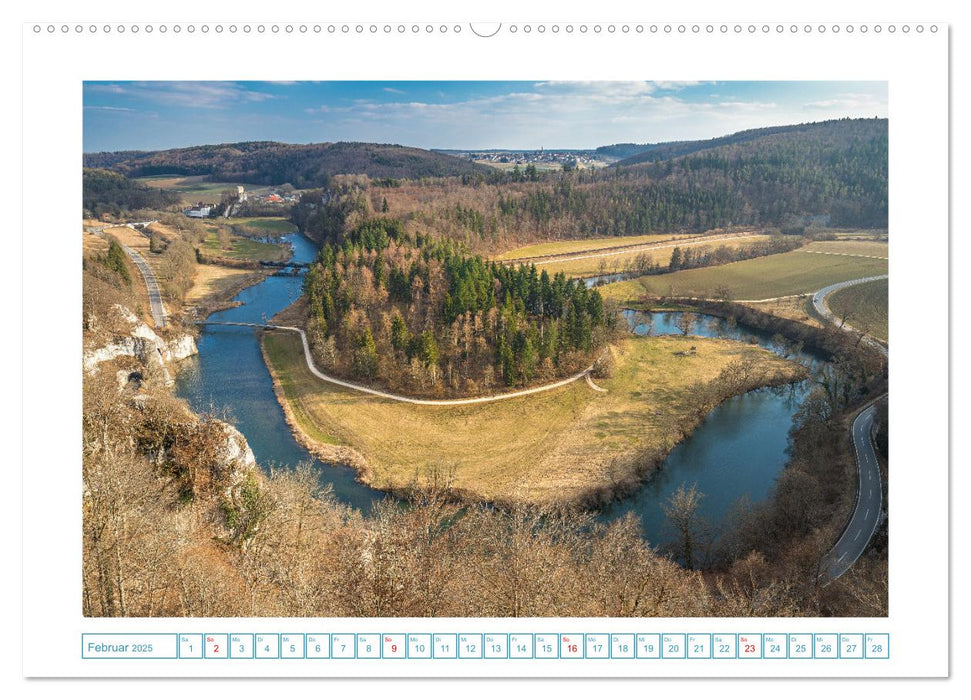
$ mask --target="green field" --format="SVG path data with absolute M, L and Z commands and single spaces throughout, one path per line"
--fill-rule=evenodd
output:
M 290 251 L 288 247 L 281 244 L 265 243 L 241 236 L 220 234 L 217 227 L 206 227 L 210 232 L 206 239 L 200 246 L 201 251 L 206 255 L 251 261 L 265 260 L 281 262 L 289 259 Z
M 813 292 L 830 284 L 857 278 L 887 274 L 888 261 L 872 258 L 813 254 L 796 251 L 717 266 L 642 277 L 599 287 L 603 297 L 621 302 L 641 299 L 646 294 L 657 296 L 686 296 L 709 298 L 716 296 L 718 288 L 723 287 L 729 290 L 731 298 L 737 300 L 755 300 Z
M 865 331 L 881 340 L 888 341 L 888 280 L 877 280 L 837 290 L 828 297 L 827 302 L 831 310 L 840 318 L 844 318 L 848 324 L 861 331 Z
M 229 224 L 240 234 L 251 236 L 278 236 L 296 232 L 298 228 L 284 217 L 240 217 L 227 220 Z
M 747 380 L 751 388 L 764 384 L 769 376 L 791 378 L 802 369 L 759 347 L 726 340 L 693 337 L 629 338 L 615 350 L 616 366 L 611 378 L 596 380 L 608 393 L 596 392 L 582 380 L 543 393 L 486 404 L 459 406 L 420 406 L 373 397 L 329 384 L 309 373 L 299 337 L 292 333 L 268 332 L 262 337 L 268 364 L 286 400 L 285 409 L 314 452 L 327 460 L 335 443 L 351 447 L 362 456 L 366 466 L 358 465 L 366 482 L 383 490 L 429 482 L 432 473 L 454 472 L 454 488 L 477 499 L 540 502 L 568 501 L 594 489 L 608 489 L 620 482 L 636 478 L 635 458 L 665 455 L 685 431 L 690 430 L 708 410 L 696 383 L 713 380 L 728 363 L 750 358 L 759 371 Z M 673 353 L 687 350 L 693 345 L 698 354 L 678 357 Z
M 159 175 L 135 178 L 136 181 L 149 187 L 162 189 L 177 192 L 183 195 L 183 200 L 190 201 L 211 198 L 217 199 L 222 192 L 230 189 L 234 191 L 239 183 L 211 182 L 205 180 L 203 176 Z
M 839 240 L 837 241 L 818 241 L 810 244 L 803 249 L 807 251 L 846 255 L 857 255 L 887 258 L 889 249 L 887 243 L 861 240 Z
M 199 201 L 218 201 L 222 193 L 227 190 L 231 190 L 235 192 L 238 185 L 244 186 L 246 192 L 251 194 L 266 192 L 272 189 L 264 186 L 249 185 L 244 183 L 216 182 L 207 181 L 204 176 L 161 175 L 133 178 L 138 182 L 148 187 L 162 189 L 179 193 L 184 204 L 194 204 Z

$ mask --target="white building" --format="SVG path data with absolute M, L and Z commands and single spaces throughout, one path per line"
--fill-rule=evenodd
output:
M 194 218 L 208 218 L 211 211 L 211 206 L 198 206 L 183 211 L 187 217 Z

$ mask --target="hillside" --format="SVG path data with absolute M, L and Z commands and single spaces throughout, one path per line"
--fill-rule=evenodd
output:
M 104 214 L 119 216 L 124 212 L 140 209 L 163 209 L 179 201 L 176 195 L 157 189 L 149 188 L 127 178 L 117 172 L 98 168 L 84 168 L 82 176 L 82 198 L 83 210 L 92 218 L 99 218 Z
M 287 144 L 275 142 L 244 142 L 230 144 L 208 145 L 158 151 L 128 151 L 112 153 L 93 153 L 84 155 L 84 166 L 91 168 L 109 168 L 130 177 L 165 174 L 202 175 L 213 181 L 246 183 L 258 185 L 278 185 L 289 183 L 298 188 L 324 187 L 331 176 L 337 174 L 364 174 L 376 178 L 413 178 L 450 176 L 489 172 L 488 168 L 463 159 L 421 149 L 397 145 L 348 142 L 309 144 Z
M 733 146 L 766 139 L 773 136 L 792 137 L 804 137 L 809 135 L 828 136 L 853 132 L 861 134 L 874 134 L 881 132 L 886 136 L 887 126 L 887 119 L 847 119 L 821 122 L 750 129 L 710 139 L 640 144 L 627 143 L 600 147 L 596 153 L 621 158 L 614 166 L 621 167 L 666 160 L 724 146 Z
M 598 156 L 609 159 L 626 159 L 641 153 L 649 149 L 660 146 L 665 144 L 619 143 L 597 147 L 594 152 Z
M 308 190 L 293 209 L 290 220 L 317 241 L 338 236 L 378 213 L 400 219 L 410 235 L 429 234 L 458 240 L 475 252 L 495 254 L 535 243 L 634 236 L 695 234 L 713 230 L 760 230 L 770 233 L 796 234 L 829 228 L 886 229 L 888 218 L 888 141 L 886 120 L 867 119 L 834 121 L 757 131 L 761 135 L 657 162 L 566 172 L 499 172 L 442 183 L 331 180 L 328 192 Z
M 745 210 L 754 211 L 759 220 L 782 226 L 819 219 L 827 225 L 886 228 L 888 212 L 888 122 L 884 119 L 844 119 L 770 130 L 755 137 L 701 150 L 687 155 L 653 163 L 647 162 L 622 169 L 638 178 L 680 184 L 713 192 L 722 185 L 740 207 L 736 210 L 744 216 Z M 630 164 L 641 155 L 615 165 Z
M 711 228 L 735 225 L 774 226 L 795 228 L 814 222 L 832 226 L 886 228 L 888 207 L 888 124 L 886 119 L 847 119 L 742 132 L 710 141 L 662 145 L 653 151 L 620 161 L 593 176 L 590 188 L 599 193 L 560 198 L 554 190 L 551 202 L 542 202 L 544 211 L 556 210 L 561 201 L 574 217 L 587 218 L 593 230 L 618 234 Z M 702 144 L 709 146 L 684 155 L 674 155 Z

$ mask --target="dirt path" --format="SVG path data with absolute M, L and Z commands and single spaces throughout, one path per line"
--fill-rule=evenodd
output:
M 593 369 L 593 365 L 578 373 L 559 381 L 529 389 L 481 397 L 465 399 L 419 399 L 382 391 L 337 378 L 320 371 L 314 363 L 306 334 L 301 328 L 268 324 L 257 324 L 237 322 L 211 322 L 199 321 L 196 325 L 213 325 L 246 327 L 295 332 L 300 335 L 308 368 L 315 376 L 324 381 L 341 387 L 395 401 L 419 405 L 444 406 L 466 405 L 487 403 L 545 392 L 564 386 L 583 378 L 587 377 L 591 387 L 598 391 L 607 391 L 595 386 L 589 379 L 589 374 Z

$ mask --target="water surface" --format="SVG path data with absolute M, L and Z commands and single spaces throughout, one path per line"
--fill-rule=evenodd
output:
M 754 391 L 726 401 L 711 412 L 704 422 L 668 456 L 662 468 L 637 493 L 602 510 L 602 518 L 613 519 L 632 511 L 640 517 L 647 540 L 658 545 L 672 539 L 661 505 L 682 485 L 695 485 L 704 495 L 700 512 L 716 532 L 733 505 L 744 497 L 756 503 L 766 498 L 787 460 L 788 434 L 794 413 L 807 391 L 806 385 Z M 234 327 L 205 326 L 198 340 L 199 356 L 188 360 L 178 376 L 176 390 L 198 412 L 210 412 L 229 421 L 245 435 L 261 467 L 292 468 L 302 462 L 311 462 L 320 474 L 321 483 L 331 485 L 338 500 L 366 512 L 385 495 L 355 481 L 352 468 L 320 462 L 295 441 L 274 394 L 271 378 L 262 358 L 256 330 Z M 263 323 L 297 299 L 301 292 L 302 276 L 272 276 L 234 297 L 243 305 L 210 315 L 210 320 Z M 777 351 L 768 335 L 728 323 L 714 317 L 701 316 L 692 334 L 710 337 L 723 337 L 756 344 Z M 678 334 L 678 312 L 648 314 L 630 311 L 624 313 L 633 332 L 642 335 Z M 293 262 L 309 262 L 315 257 L 316 247 L 299 233 L 284 237 L 294 248 Z M 795 358 L 813 364 L 820 362 L 817 358 L 802 352 Z
M 757 390 L 728 399 L 710 412 L 703 422 L 681 443 L 671 451 L 660 470 L 636 493 L 603 509 L 602 518 L 611 519 L 633 512 L 639 516 L 645 536 L 653 545 L 671 542 L 674 536 L 661 506 L 682 486 L 695 486 L 704 496 L 700 506 L 700 514 L 714 533 L 722 530 L 733 507 L 744 502 L 757 503 L 766 499 L 788 459 L 788 436 L 794 414 L 808 392 L 808 382 L 798 384 Z M 729 338 L 780 352 L 768 335 L 756 330 L 734 325 L 716 317 L 694 314 L 699 320 L 691 334 L 700 336 Z M 631 330 L 639 335 L 672 335 L 682 333 L 676 324 L 682 315 L 679 311 L 649 313 L 624 311 Z M 816 368 L 821 358 L 800 351 L 789 358 Z
M 324 463 L 314 457 L 294 439 L 274 392 L 271 377 L 262 357 L 257 328 L 205 326 L 197 340 L 199 355 L 187 360 L 176 378 L 176 394 L 188 401 L 195 412 L 209 412 L 228 421 L 243 433 L 261 467 L 295 468 L 300 463 L 311 462 L 319 473 L 321 483 L 331 485 L 338 500 L 368 513 L 373 503 L 384 498 L 384 494 L 355 481 L 355 472 L 351 467 Z M 243 305 L 212 314 L 207 320 L 264 323 L 300 297 L 303 276 L 277 275 L 244 290 L 235 297 Z M 294 255 L 290 262 L 310 262 L 316 256 L 316 247 L 301 234 L 290 234 L 283 238 L 293 246 Z

